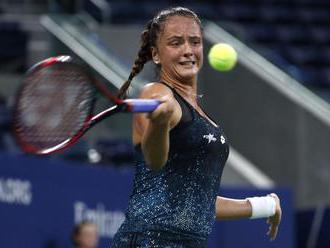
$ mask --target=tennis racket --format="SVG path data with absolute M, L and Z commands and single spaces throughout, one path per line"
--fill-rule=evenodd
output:
M 38 63 L 28 70 L 17 96 L 14 111 L 13 121 L 15 137 L 23 151 L 27 153 L 40 154 L 49 154 L 60 151 L 74 144 L 91 128 L 96 124 L 108 117 L 120 112 L 151 112 L 156 109 L 160 102 L 153 99 L 128 99 L 124 100 L 116 98 L 105 85 L 97 80 L 86 66 L 75 62 L 70 56 L 59 56 L 49 58 Z M 99 91 L 114 105 L 94 115 L 95 108 L 96 95 Z

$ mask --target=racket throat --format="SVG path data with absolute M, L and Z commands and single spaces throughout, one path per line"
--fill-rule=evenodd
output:
M 89 127 L 90 127 L 103 120 L 109 117 L 114 114 L 118 113 L 119 112 L 123 112 L 121 106 L 116 105 L 114 106 L 109 108 L 103 111 L 92 117 L 89 121 Z M 126 112 L 125 110 L 124 112 Z

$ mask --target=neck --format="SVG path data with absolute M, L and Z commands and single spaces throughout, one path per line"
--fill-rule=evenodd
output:
M 197 81 L 195 78 L 189 81 L 185 81 L 185 82 L 177 80 L 167 76 L 166 74 L 162 74 L 160 78 L 160 80 L 164 82 L 175 89 L 177 92 L 187 100 L 194 103 L 196 102 L 198 96 L 197 93 Z

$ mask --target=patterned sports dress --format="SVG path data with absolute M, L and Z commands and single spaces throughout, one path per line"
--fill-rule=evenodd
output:
M 118 248 L 138 247 L 142 248 L 198 248 L 207 247 L 207 239 L 215 219 L 215 203 L 219 188 L 220 180 L 224 166 L 229 154 L 229 147 L 223 130 L 209 122 L 206 118 L 202 116 L 171 87 L 174 96 L 181 106 L 182 114 L 180 122 L 170 132 L 170 147 L 168 160 L 165 166 L 158 171 L 153 171 L 146 166 L 140 146 L 136 146 L 136 154 L 137 162 L 133 190 L 126 213 L 126 218 L 113 240 L 111 247 Z

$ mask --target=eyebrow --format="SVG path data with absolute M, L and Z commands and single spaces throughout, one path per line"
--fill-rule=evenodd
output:
M 167 40 L 180 39 L 182 39 L 183 36 L 173 35 L 175 36 L 171 36 L 167 38 Z M 201 36 L 195 35 L 191 36 L 188 37 L 191 39 L 195 39 L 196 38 L 201 39 Z

